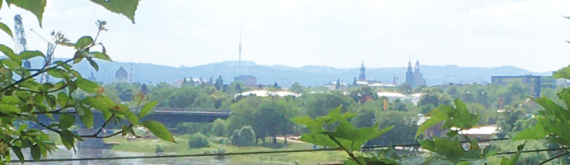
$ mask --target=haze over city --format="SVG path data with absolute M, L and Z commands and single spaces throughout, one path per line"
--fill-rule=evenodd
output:
M 101 19 L 109 22 L 108 31 L 101 36 L 100 41 L 105 43 L 114 61 L 149 63 L 172 66 L 194 66 L 238 59 L 238 49 L 240 26 L 242 35 L 243 59 L 265 65 L 281 65 L 297 67 L 307 65 L 334 66 L 338 68 L 356 68 L 363 59 L 369 68 L 388 67 L 403 67 L 409 59 L 422 61 L 422 65 L 449 65 L 490 67 L 510 65 L 536 72 L 552 71 L 566 66 L 570 60 L 570 46 L 564 40 L 570 40 L 570 21 L 561 16 L 570 15 L 570 2 L 561 0 L 514 0 L 492 1 L 488 0 L 464 2 L 439 0 L 419 1 L 229 1 L 187 1 L 177 0 L 155 1 L 141 1 L 136 12 L 135 26 L 123 16 L 111 13 L 99 6 L 89 5 L 89 1 L 60 0 L 47 2 L 44 17 L 45 21 L 42 30 L 32 14 L 15 7 L 4 5 L 0 16 L 9 27 L 13 27 L 13 15 L 22 14 L 26 29 L 34 29 L 47 39 L 51 30 L 63 31 L 73 40 L 83 35 L 95 33 L 94 20 Z M 47 44 L 27 30 L 29 48 L 45 51 Z M 56 57 L 71 57 L 73 49 L 59 47 L 56 51 Z M 1 37 L 0 43 L 9 43 L 11 38 Z M 185 53 L 179 54 L 181 48 Z

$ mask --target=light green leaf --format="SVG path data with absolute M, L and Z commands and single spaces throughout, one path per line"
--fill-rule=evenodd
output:
M 140 124 L 139 123 L 139 119 L 135 114 L 128 110 L 128 107 L 123 113 L 126 119 L 134 125 Z
M 7 0 L 5 1 L 9 4 L 7 5 L 15 5 L 21 8 L 29 11 L 33 13 L 37 18 L 39 22 L 40 27 L 42 27 L 42 21 L 44 10 L 46 6 L 46 0 Z
M 558 79 L 559 78 L 570 79 L 570 66 L 568 66 L 566 67 L 561 69 L 553 73 L 553 77 Z
M 315 121 L 313 119 L 308 116 L 301 116 L 303 117 L 298 117 L 291 119 L 291 121 L 297 124 L 308 125 L 313 125 L 311 124 Z
M 56 44 L 69 47 L 75 47 L 75 44 L 67 42 L 56 42 Z
M 64 107 L 68 105 L 69 97 L 64 92 L 60 92 L 59 94 L 58 92 L 58 96 L 57 100 L 60 106 Z
M 75 45 L 76 49 L 79 50 L 83 49 L 91 45 L 94 41 L 92 37 L 88 36 L 84 36 L 80 38 Z
M 140 114 L 139 113 L 140 118 L 142 118 L 152 113 L 152 109 L 159 103 L 156 101 L 152 101 L 152 102 L 145 104 L 142 108 Z
M 54 77 L 57 78 L 63 78 L 70 77 L 67 75 L 70 75 L 66 72 L 64 72 L 66 71 L 58 68 L 54 68 L 56 69 L 52 69 L 48 71 L 48 73 L 49 75 Z
M 9 27 L 4 24 L 0 22 L 0 30 L 2 30 L 8 34 L 12 39 L 13 37 L 13 36 L 12 32 Z M 1 9 L 1 5 L 2 1 L 0 0 L 0 7 Z
M 82 78 L 78 78 L 76 81 L 78 87 L 83 90 L 90 93 L 96 93 L 98 88 L 99 88 L 99 85 L 95 83 L 88 80 Z
M 3 102 L 8 104 L 12 104 L 12 105 L 20 103 L 22 101 L 16 96 L 3 96 L 1 97 L 2 101 Z
M 521 154 L 523 149 L 524 149 L 525 144 L 524 144 L 517 146 L 517 151 L 515 155 L 510 159 L 505 158 L 503 157 L 501 161 L 500 165 L 515 165 L 517 164 L 517 160 L 518 160 Z
M 0 111 L 5 112 L 20 112 L 21 110 L 17 107 L 13 105 L 10 104 L 0 103 Z
M 0 44 L 0 52 L 1 52 L 8 57 L 13 60 L 22 60 L 20 59 L 19 59 L 15 53 L 14 53 L 12 49 L 4 45 Z
M 150 132 L 161 139 L 175 143 L 175 141 L 172 135 L 165 126 L 160 123 L 159 122 L 150 120 L 151 121 L 148 121 L 142 122 L 142 125 L 146 127 Z
M 99 59 L 108 61 L 112 61 L 111 59 L 107 54 L 99 52 L 92 52 L 91 55 L 92 53 L 93 57 Z
M 541 139 L 546 137 L 546 134 L 543 126 L 539 124 L 538 124 L 533 128 L 523 130 L 516 134 L 513 140 L 524 140 L 537 139 Z
M 25 51 L 19 54 L 19 56 L 20 59 L 28 59 L 36 57 L 44 57 L 45 59 L 45 56 L 42 52 L 38 51 Z
M 59 122 L 59 124 L 61 128 L 66 129 L 70 127 L 74 124 L 75 120 L 75 116 L 67 114 L 64 113 L 63 115 L 62 113 L 59 119 L 60 124 Z
M 416 136 L 414 137 L 417 137 L 423 133 L 426 130 L 430 128 L 439 123 L 444 121 L 447 115 L 442 111 L 438 108 L 436 108 L 429 112 L 429 114 L 427 114 L 431 117 L 423 123 L 421 124 L 416 133 Z
M 91 0 L 91 1 L 104 7 L 108 10 L 112 12 L 121 14 L 125 16 L 131 20 L 133 24 L 135 23 L 134 18 L 135 12 L 137 8 L 139 1 L 140 0 Z

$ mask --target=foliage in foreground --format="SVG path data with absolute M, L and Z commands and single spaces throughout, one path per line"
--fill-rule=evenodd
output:
M 34 58 L 52 58 L 39 51 L 31 51 L 15 52 L 6 45 L 0 44 L 0 52 L 7 57 L 0 60 L 0 164 L 9 163 L 12 159 L 9 154 L 14 153 L 20 161 L 24 161 L 22 149 L 29 148 L 32 158 L 37 161 L 42 157 L 46 158 L 49 152 L 55 148 L 55 144 L 51 141 L 49 136 L 40 129 L 31 128 L 30 124 L 58 133 L 64 146 L 68 149 L 74 148 L 75 142 L 88 138 L 105 138 L 117 135 L 135 135 L 132 127 L 143 126 L 160 138 L 167 141 L 175 142 L 171 134 L 162 124 L 155 121 L 141 121 L 142 118 L 150 114 L 157 102 L 151 102 L 143 105 L 144 95 L 138 95 L 138 106 L 140 110 L 139 114 L 132 113 L 126 105 L 116 103 L 102 94 L 106 90 L 90 80 L 84 79 L 82 75 L 73 69 L 73 65 L 86 59 L 95 70 L 99 69 L 95 59 L 111 61 L 102 43 L 96 43 L 100 32 L 107 30 L 105 21 L 97 21 L 98 31 L 95 37 L 83 36 L 74 43 L 70 42 L 62 33 L 51 33 L 56 45 L 76 48 L 73 58 L 63 61 L 56 61 L 52 63 L 46 63 L 39 68 L 28 68 L 24 67 L 27 61 Z M 138 4 L 138 0 L 118 1 L 91 0 L 95 3 L 100 5 L 113 12 L 123 14 L 134 22 L 134 12 Z M 46 0 L 16 1 L 7 0 L 5 4 L 18 6 L 35 14 L 41 24 L 43 12 L 46 4 Z M 94 125 L 94 113 L 102 113 L 105 118 L 104 124 L 98 128 L 95 134 L 81 135 L 70 131 L 72 126 L 79 121 L 88 129 L 92 129 Z M 121 131 L 111 135 L 101 135 L 102 130 L 111 122 L 124 123 Z M 45 74 L 55 78 L 55 82 L 37 82 L 36 78 Z M 38 120 L 39 116 L 45 116 L 57 121 L 49 124 L 43 123 Z M 13 38 L 13 32 L 4 24 L 0 22 L 0 29 Z M 0 1 L 0 7 L 4 4 Z M 82 97 L 77 96 L 81 93 Z M 101 51 L 93 51 L 97 49 Z
M 362 153 L 360 151 L 363 145 L 367 142 L 383 134 L 393 128 L 393 126 L 378 130 L 378 124 L 365 128 L 357 128 L 347 120 L 357 115 L 349 112 L 347 113 L 341 114 L 341 108 L 340 106 L 329 111 L 328 115 L 318 117 L 314 120 L 308 116 L 295 118 L 291 120 L 298 124 L 302 124 L 309 130 L 309 134 L 303 134 L 299 140 L 321 146 L 333 148 L 340 148 L 346 152 L 350 157 L 350 159 L 346 160 L 344 164 L 395 164 L 396 162 L 390 158 L 385 157 L 382 155 L 370 155 Z M 336 126 L 336 128 L 332 131 L 326 128 L 332 126 Z

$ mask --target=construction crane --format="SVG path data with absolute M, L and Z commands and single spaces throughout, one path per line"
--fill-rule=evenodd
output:
M 46 66 L 50 65 L 53 58 L 53 56 L 55 49 L 55 44 L 46 39 L 39 34 L 35 31 L 32 29 L 29 30 L 33 32 L 33 33 L 41 39 L 48 43 L 48 47 L 46 56 L 44 64 L 44 66 Z M 49 81 L 49 75 L 46 73 L 44 73 L 40 78 L 40 82 L 44 83 Z
M 27 44 L 25 36 L 24 29 L 22 21 L 22 17 L 20 15 L 16 15 L 14 18 L 15 24 L 15 48 L 16 51 L 15 52 L 19 54 L 27 50 Z M 24 62 L 24 67 L 28 69 L 32 68 L 31 67 L 31 63 L 26 59 Z

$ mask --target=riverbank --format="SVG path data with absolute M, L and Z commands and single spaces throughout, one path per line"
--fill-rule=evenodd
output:
M 105 139 L 105 142 L 114 143 L 119 143 L 111 149 L 114 150 L 144 153 L 151 154 L 155 154 L 155 149 L 159 146 L 164 152 L 164 154 L 202 154 L 206 152 L 211 152 L 216 151 L 219 149 L 224 149 L 226 153 L 237 152 L 270 151 L 304 149 L 311 149 L 314 145 L 305 143 L 297 143 L 291 142 L 285 147 L 277 148 L 273 148 L 258 146 L 244 147 L 240 147 L 222 144 L 223 138 L 215 137 L 210 137 L 210 146 L 208 147 L 191 149 L 188 148 L 188 141 L 189 135 L 183 135 L 181 136 L 175 136 L 176 143 L 172 143 L 156 139 L 143 139 L 129 140 L 119 136 Z M 228 164 L 295 164 L 295 162 L 302 164 L 312 164 L 336 162 L 344 160 L 347 156 L 343 151 L 326 151 L 324 152 L 313 152 L 291 153 L 254 155 L 232 156 L 228 156 L 224 161 Z

